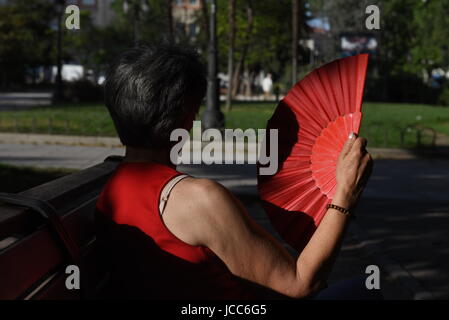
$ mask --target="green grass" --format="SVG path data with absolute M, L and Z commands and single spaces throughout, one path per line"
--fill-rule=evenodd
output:
M 400 147 L 401 130 L 405 139 L 405 147 L 413 147 L 416 142 L 416 130 L 411 128 L 407 131 L 406 126 L 427 127 L 449 136 L 449 108 L 425 105 L 382 103 L 364 103 L 364 116 L 361 134 L 368 137 L 371 146 L 383 147 Z M 0 131 L 7 132 L 27 132 L 60 134 L 100 136 L 115 136 L 114 127 L 105 107 L 101 105 L 66 105 L 22 111 L 0 112 Z M 273 103 L 236 103 L 231 112 L 226 114 L 226 128 L 256 129 L 264 127 L 277 105 Z M 429 143 L 431 139 L 431 132 L 423 131 L 422 143 Z
M 115 136 L 115 129 L 105 107 L 97 104 L 89 105 L 70 105 L 58 106 L 19 111 L 0 112 L 0 131 L 5 132 L 40 133 L 79 135 L 99 136 Z
M 14 193 L 23 191 L 58 178 L 76 171 L 77 170 L 63 169 L 43 169 L 27 167 L 18 167 L 4 164 L 0 164 L 0 192 L 7 192 Z

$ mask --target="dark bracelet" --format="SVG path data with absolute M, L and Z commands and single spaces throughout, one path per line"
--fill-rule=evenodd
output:
M 344 214 L 349 216 L 350 214 L 350 213 L 349 209 L 344 208 L 337 205 L 331 204 L 329 204 L 325 207 L 328 209 L 334 209 L 343 213 Z

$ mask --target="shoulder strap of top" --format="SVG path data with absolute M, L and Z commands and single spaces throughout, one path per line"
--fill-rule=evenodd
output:
M 161 195 L 159 202 L 159 212 L 162 217 L 162 215 L 165 207 L 168 200 L 169 195 L 174 186 L 180 181 L 185 178 L 189 176 L 184 174 L 183 174 L 177 176 L 172 179 L 166 184 L 162 190 Z

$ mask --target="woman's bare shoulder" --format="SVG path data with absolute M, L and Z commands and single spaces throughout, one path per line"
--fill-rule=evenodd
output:
M 224 186 L 217 182 L 211 179 L 190 177 L 182 179 L 173 190 L 176 194 L 176 197 L 194 202 L 200 205 L 207 205 L 211 204 L 211 201 L 224 200 L 228 197 L 230 193 Z
M 216 181 L 210 179 L 187 177 L 178 182 L 171 192 L 169 196 L 163 216 L 164 221 L 167 226 L 173 233 L 186 242 L 193 245 L 205 245 L 210 237 L 214 237 L 218 234 L 216 228 L 226 228 L 226 225 L 232 221 L 231 217 L 225 217 L 229 212 L 233 213 L 235 211 L 226 209 L 233 205 L 234 199 L 228 190 Z

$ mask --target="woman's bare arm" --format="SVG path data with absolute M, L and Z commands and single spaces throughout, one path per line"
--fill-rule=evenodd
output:
M 250 218 L 242 204 L 227 190 L 217 183 L 210 180 L 193 178 L 181 181 L 173 190 L 164 213 L 164 221 L 170 231 L 182 240 L 190 244 L 207 246 L 221 258 L 233 274 L 267 287 L 290 297 L 306 297 L 320 289 L 326 281 L 340 247 L 349 218 L 335 209 L 329 209 L 309 242 L 297 259 L 290 255 L 282 245 Z M 337 190 L 333 203 L 349 209 L 354 206 L 366 182 L 372 161 L 368 153 L 364 151 L 366 140 L 354 137 L 346 142 L 337 164 Z

